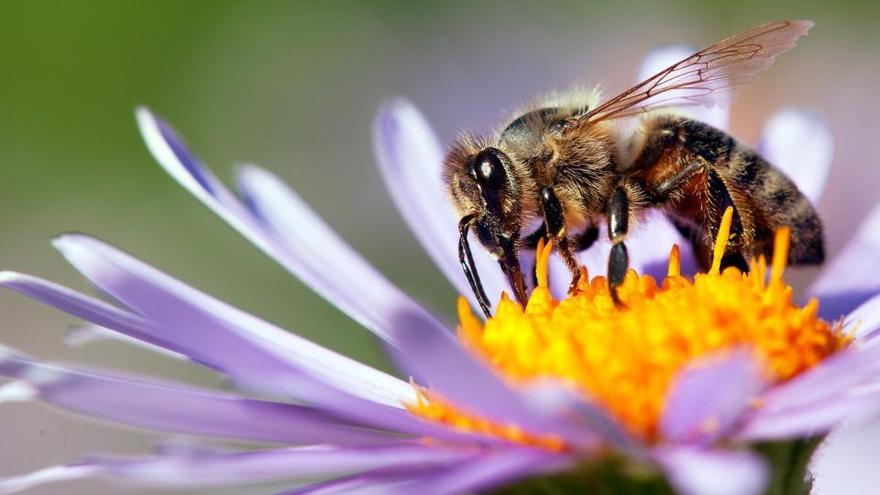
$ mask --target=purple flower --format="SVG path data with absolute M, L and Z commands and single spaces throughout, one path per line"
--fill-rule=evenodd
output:
M 661 473 L 682 494 L 760 494 L 773 469 L 751 446 L 763 442 L 797 441 L 822 435 L 844 420 L 880 412 L 880 346 L 871 339 L 880 328 L 880 283 L 875 276 L 880 237 L 880 210 L 875 210 L 840 256 L 832 260 L 808 293 L 821 299 L 826 318 L 844 317 L 857 342 L 789 381 L 767 388 L 750 353 L 738 352 L 681 374 L 661 416 L 661 440 L 649 443 L 632 436 L 602 408 L 557 380 L 528 385 L 512 383 L 463 346 L 451 330 L 375 270 L 312 212 L 295 193 L 264 169 L 248 165 L 238 170 L 237 195 L 226 188 L 187 148 L 170 127 L 146 109 L 137 110 L 137 120 L 150 151 L 171 176 L 252 243 L 382 340 L 401 373 L 462 409 L 498 424 L 514 425 L 530 434 L 564 439 L 567 449 L 547 449 L 475 430 L 456 428 L 412 414 L 406 406 L 420 400 L 410 383 L 354 361 L 224 303 L 95 238 L 78 234 L 58 236 L 53 245 L 114 305 L 32 276 L 4 271 L 0 284 L 93 324 L 76 337 L 123 336 L 128 342 L 209 367 L 226 377 L 236 392 L 222 392 L 111 371 L 49 365 L 7 348 L 0 349 L 0 373 L 15 380 L 0 389 L 0 401 L 41 400 L 84 415 L 152 430 L 255 443 L 263 447 L 230 451 L 202 449 L 172 450 L 141 457 L 96 457 L 0 481 L 0 493 L 9 493 L 46 483 L 95 476 L 112 478 L 126 484 L 184 488 L 290 482 L 290 493 L 454 493 L 490 490 L 525 479 L 574 472 L 610 450 Z M 440 182 L 442 148 L 422 116 L 410 104 L 396 100 L 382 109 L 375 123 L 375 143 L 383 177 L 398 208 L 431 257 L 460 293 L 471 293 L 458 264 L 456 222 Z M 758 149 L 790 175 L 813 201 L 818 201 L 830 166 L 831 138 L 819 120 L 806 112 L 790 110 L 778 114 L 766 128 Z M 632 266 L 642 274 L 664 268 L 671 244 L 684 242 L 664 219 L 655 215 L 631 238 Z M 495 263 L 479 249 L 474 254 L 488 294 L 499 295 L 506 285 Z M 591 273 L 603 273 L 607 247 L 599 245 L 581 256 Z M 725 128 L 726 111 L 715 109 L 699 117 Z M 653 53 L 646 66 L 662 66 L 672 50 Z M 551 288 L 567 288 L 567 280 L 551 280 Z M 566 274 L 564 268 L 551 266 L 551 278 Z M 746 407 L 760 395 L 761 408 Z

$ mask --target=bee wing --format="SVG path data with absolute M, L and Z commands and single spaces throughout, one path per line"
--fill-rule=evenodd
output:
M 663 107 L 687 105 L 710 105 L 729 100 L 736 89 L 751 83 L 772 64 L 776 56 L 795 46 L 795 42 L 813 26 L 813 21 L 790 20 L 764 24 L 722 40 L 678 62 L 622 93 L 604 102 L 580 118 L 581 122 L 593 122 L 636 115 Z

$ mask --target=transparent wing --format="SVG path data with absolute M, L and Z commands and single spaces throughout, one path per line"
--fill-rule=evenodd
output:
M 663 70 L 637 85 L 599 105 L 579 119 L 583 122 L 592 122 L 635 115 L 663 107 L 687 105 L 711 105 L 729 100 L 737 88 L 750 84 L 773 63 L 776 56 L 795 46 L 795 42 L 813 26 L 813 21 L 789 20 L 761 25 L 718 42 Z

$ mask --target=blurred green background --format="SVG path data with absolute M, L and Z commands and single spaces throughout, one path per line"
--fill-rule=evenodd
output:
M 423 4 L 404 2 L 54 1 L 0 1 L 0 267 L 36 274 L 87 291 L 87 286 L 52 249 L 48 241 L 59 232 L 77 230 L 96 235 L 204 290 L 293 331 L 366 362 L 389 369 L 372 337 L 259 253 L 178 186 L 151 160 L 136 131 L 132 109 L 143 103 L 172 122 L 221 178 L 229 179 L 236 161 L 255 162 L 283 176 L 325 219 L 399 285 L 451 321 L 455 295 L 408 232 L 382 187 L 371 147 L 371 119 L 377 107 L 388 97 L 407 96 L 423 110 L 446 142 L 462 127 L 488 131 L 502 113 L 536 94 L 574 82 L 599 83 L 612 90 L 631 83 L 641 56 L 654 45 L 678 42 L 703 45 L 758 23 L 789 17 L 814 19 L 818 24 L 797 49 L 781 58 L 760 84 L 743 92 L 733 109 L 733 134 L 754 143 L 763 121 L 784 105 L 813 107 L 825 116 L 836 140 L 835 167 L 820 208 L 828 224 L 830 250 L 836 252 L 876 201 L 880 156 L 876 146 L 880 34 L 878 2 L 628 2 L 450 2 Z M 83 422 L 39 405 L 0 405 L 0 477 L 75 458 L 83 451 L 143 451 L 153 438 Z M 110 343 L 69 350 L 60 337 L 72 319 L 4 291 L 0 296 L 3 319 L 0 341 L 44 358 L 82 361 L 212 384 L 210 373 Z M 861 493 L 859 454 L 860 438 L 880 439 L 880 430 L 868 428 L 826 455 L 820 485 L 826 493 Z M 83 484 L 82 493 L 116 493 L 112 486 Z M 71 493 L 72 488 L 54 487 L 39 493 Z M 857 481 L 845 491 L 836 491 L 846 479 Z

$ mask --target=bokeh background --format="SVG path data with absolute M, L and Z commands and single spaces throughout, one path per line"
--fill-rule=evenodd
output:
M 370 336 L 254 249 L 174 183 L 149 157 L 136 131 L 132 109 L 142 103 L 172 121 L 219 176 L 228 180 L 237 161 L 257 162 L 284 177 L 340 233 L 401 286 L 451 321 L 455 295 L 411 237 L 384 191 L 371 148 L 371 121 L 376 108 L 389 97 L 406 96 L 418 104 L 446 142 L 461 128 L 490 130 L 500 115 L 538 93 L 577 82 L 599 83 L 612 90 L 630 84 L 643 54 L 657 44 L 684 42 L 701 46 L 758 23 L 789 17 L 814 19 L 818 24 L 796 50 L 782 57 L 758 85 L 742 92 L 733 109 L 733 134 L 754 143 L 765 120 L 781 107 L 793 105 L 814 109 L 826 118 L 835 139 L 835 165 L 820 208 L 826 220 L 831 253 L 837 252 L 877 200 L 880 171 L 877 131 L 880 30 L 878 2 L 783 1 L 677 2 L 447 2 L 428 4 L 406 2 L 54 1 L 0 1 L 0 267 L 36 274 L 85 291 L 89 288 L 48 245 L 53 234 L 73 230 L 94 234 L 225 300 L 355 358 L 390 369 Z M 90 422 L 37 404 L 0 404 L 0 476 L 17 474 L 98 451 L 144 452 L 157 437 Z M 114 343 L 66 348 L 61 335 L 76 320 L 4 291 L 0 295 L 0 341 L 47 360 L 80 361 L 216 385 L 217 379 L 205 371 Z M 866 425 L 837 434 L 818 460 L 818 494 L 877 493 L 880 477 L 875 467 L 880 426 Z M 94 482 L 44 488 L 34 493 L 119 493 L 112 485 Z

